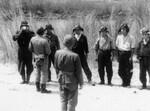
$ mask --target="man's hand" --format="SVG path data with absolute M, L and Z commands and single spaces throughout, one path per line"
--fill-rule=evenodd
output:
M 80 90 L 83 89 L 83 85 L 80 85 L 79 88 Z
M 87 60 L 88 58 L 88 53 L 85 54 L 86 58 Z

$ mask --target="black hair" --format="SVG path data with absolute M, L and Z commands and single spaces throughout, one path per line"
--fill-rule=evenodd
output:
M 37 31 L 36 33 L 39 35 L 43 35 L 45 30 L 43 27 L 40 27 Z

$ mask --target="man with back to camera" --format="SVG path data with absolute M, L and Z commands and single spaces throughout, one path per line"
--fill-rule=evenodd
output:
M 51 51 L 49 45 L 48 40 L 43 37 L 44 31 L 45 31 L 43 27 L 39 28 L 37 31 L 37 35 L 33 38 L 31 40 L 29 45 L 29 49 L 33 54 L 35 64 L 36 68 L 36 81 L 35 79 L 36 89 L 37 91 L 41 91 L 41 93 L 49 93 L 52 91 L 48 91 L 46 88 L 46 84 L 48 77 L 48 57 Z
M 22 21 L 21 23 L 20 30 L 16 32 L 17 33 L 13 36 L 13 40 L 16 41 L 17 41 L 18 45 L 18 70 L 22 78 L 22 82 L 20 83 L 24 84 L 27 83 L 27 84 L 29 83 L 31 74 L 33 70 L 32 59 L 32 53 L 28 50 L 28 46 L 31 39 L 34 35 L 34 32 L 29 29 L 29 26 L 27 21 Z
M 45 29 L 46 31 L 45 32 L 45 36 L 48 40 L 50 44 L 51 54 L 49 56 L 48 71 L 48 80 L 50 83 L 51 79 L 51 72 L 50 67 L 51 69 L 51 64 L 55 65 L 54 64 L 54 59 L 55 53 L 59 48 L 60 50 L 60 45 L 59 40 L 57 36 L 58 35 L 55 35 L 53 31 L 54 31 L 54 29 L 51 24 L 47 24 L 49 25 L 46 25 Z
M 78 55 L 76 53 L 72 52 L 72 48 L 74 44 L 75 41 L 72 35 L 66 35 L 64 38 L 63 45 L 64 43 L 65 48 L 57 51 L 55 55 L 55 65 L 56 71 L 58 78 L 60 94 L 61 104 L 61 111 L 75 111 L 76 105 L 77 107 L 78 99 L 78 85 L 80 85 L 80 89 L 82 88 L 83 84 L 83 80 L 81 66 L 80 59 Z

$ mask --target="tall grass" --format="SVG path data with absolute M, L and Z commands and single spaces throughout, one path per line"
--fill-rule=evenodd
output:
M 76 0 L 65 0 L 65 2 L 60 2 L 60 0 L 0 0 L 0 24 L 1 22 L 0 29 L 1 33 L 0 34 L 0 41 L 3 45 L 0 45 L 0 51 L 3 52 L 3 55 L 0 55 L 0 60 L 4 62 L 16 62 L 17 54 L 17 46 L 16 42 L 12 41 L 12 36 L 19 28 L 20 24 L 22 20 L 27 20 L 29 23 L 32 30 L 36 31 L 40 26 L 44 26 L 48 23 L 50 23 L 54 26 L 55 32 L 58 35 L 60 42 L 63 40 L 63 36 L 67 33 L 71 33 L 72 29 L 76 24 L 80 24 L 84 28 L 84 32 L 88 38 L 89 47 L 90 51 L 89 60 L 93 61 L 94 55 L 93 54 L 94 50 L 93 49 L 93 45 L 96 40 L 98 36 L 98 32 L 101 26 L 105 25 L 109 28 L 110 34 L 114 39 L 114 43 L 117 33 L 117 31 L 120 25 L 125 22 L 128 23 L 131 29 L 130 33 L 137 38 L 138 42 L 140 38 L 139 29 L 144 26 L 149 27 L 149 19 L 150 21 L 148 2 L 139 0 L 128 1 L 128 0 L 123 1 L 105 0 L 90 1 Z

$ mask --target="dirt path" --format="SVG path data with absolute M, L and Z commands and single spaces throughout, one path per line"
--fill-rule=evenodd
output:
M 0 65 L 0 72 L 1 70 L 0 79 L 0 111 L 59 111 L 60 107 L 59 96 L 58 86 L 57 82 L 54 82 L 48 83 L 48 89 L 52 90 L 52 94 L 42 94 L 35 91 L 35 87 L 33 83 L 34 77 L 35 76 L 32 76 L 30 85 L 23 85 L 19 84 L 20 81 L 20 77 L 19 77 L 17 72 L 16 71 L 17 69 L 15 65 Z M 85 85 L 83 89 L 79 91 L 79 102 L 77 107 L 77 111 L 150 111 L 150 107 L 149 103 L 150 99 L 150 88 L 147 90 L 140 90 L 138 89 L 140 85 L 139 85 L 135 87 L 134 82 L 137 78 L 135 74 L 133 81 L 132 82 L 132 88 L 123 88 L 119 86 L 120 82 L 115 75 L 114 80 L 115 86 L 109 87 L 111 86 L 102 85 L 104 86 L 96 85 L 95 87 L 85 84 Z

